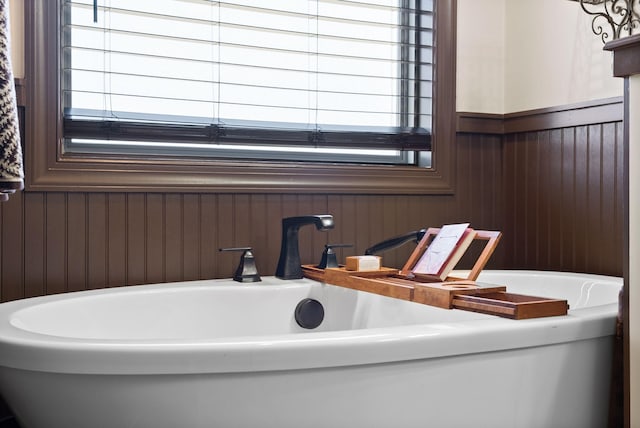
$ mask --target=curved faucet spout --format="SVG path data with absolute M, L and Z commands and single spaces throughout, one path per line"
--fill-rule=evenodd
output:
M 308 215 L 303 216 L 284 218 L 282 221 L 282 230 L 281 251 L 275 276 L 282 279 L 298 279 L 303 278 L 298 243 L 298 232 L 300 227 L 309 224 L 314 224 L 317 230 L 324 231 L 334 228 L 333 216 L 329 215 Z

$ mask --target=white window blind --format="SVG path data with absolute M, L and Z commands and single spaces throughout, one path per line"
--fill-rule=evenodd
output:
M 68 149 L 93 146 L 97 150 L 115 151 L 127 147 L 178 147 L 182 150 L 218 146 L 280 151 L 302 147 L 325 149 L 430 150 L 431 140 L 433 1 L 400 0 L 348 1 L 330 0 L 233 0 L 221 2 L 202 0 L 65 0 L 62 15 L 62 80 L 64 115 L 64 131 Z

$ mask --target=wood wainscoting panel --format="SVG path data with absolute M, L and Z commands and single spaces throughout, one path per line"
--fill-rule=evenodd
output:
M 506 211 L 511 215 L 504 239 L 508 247 L 506 265 L 515 268 L 557 270 L 622 275 L 622 239 L 623 213 L 622 126 L 619 121 L 599 124 L 505 135 L 504 150 Z
M 46 194 L 30 194 L 21 192 L 15 194 L 16 198 L 15 204 L 11 200 L 6 204 L 7 211 L 3 210 L 6 206 L 2 205 L 3 221 L 2 237 L 3 247 L 8 246 L 13 248 L 11 253 L 3 252 L 3 288 L 2 299 L 9 298 L 4 294 L 18 295 L 22 294 L 25 298 L 44 294 L 47 279 L 45 266 L 46 262 Z M 5 213 L 14 213 L 20 208 L 22 218 L 4 218 Z M 4 275 L 9 275 L 5 280 Z M 9 287 L 4 287 L 5 282 Z M 8 235 L 7 231 L 12 231 Z
M 126 246 L 125 251 L 127 260 L 126 267 L 126 271 L 127 283 L 131 285 L 144 284 L 147 282 L 146 268 L 147 248 L 147 211 L 146 194 L 133 193 L 126 195 Z
M 199 279 L 201 274 L 200 257 L 200 252 L 202 248 L 200 239 L 201 235 L 200 227 L 202 223 L 200 218 L 201 212 L 201 199 L 199 194 L 184 194 L 182 203 L 183 207 L 182 218 L 182 240 L 183 244 L 182 259 L 182 279 L 187 280 Z M 210 249 L 215 251 L 216 249 Z
M 165 194 L 145 194 L 145 251 L 146 255 L 144 263 L 144 267 L 146 275 L 145 283 L 150 283 L 163 282 L 165 279 L 165 249 L 164 220 Z
M 163 244 L 164 252 L 163 262 L 164 268 L 164 273 L 163 282 L 170 282 L 179 281 L 185 278 L 184 275 L 185 271 L 183 267 L 184 259 L 183 255 L 185 245 L 183 235 L 185 225 L 183 220 L 184 202 L 184 194 L 166 194 L 164 197 L 164 206 L 163 204 L 164 216 L 163 232 L 164 240 Z
M 66 289 L 69 291 L 78 291 L 83 290 L 86 286 L 87 265 L 88 259 L 87 254 L 87 250 L 89 230 L 87 206 L 87 195 L 82 193 L 68 193 L 66 196 L 67 212 L 66 216 L 67 222 L 66 264 Z
M 461 134 L 458 138 L 457 168 L 460 172 L 458 176 L 458 187 L 465 197 L 459 198 L 457 206 L 458 212 L 448 214 L 448 218 L 454 217 L 459 221 L 465 221 L 465 216 L 478 219 L 478 223 L 486 225 L 498 220 L 497 226 L 501 229 L 507 219 L 505 215 L 503 202 L 504 198 L 502 182 L 503 181 L 502 136 L 487 134 Z M 477 229 L 488 229 L 477 224 L 472 225 Z
M 128 208 L 126 194 L 122 193 L 110 193 L 107 198 L 106 215 L 107 237 L 107 252 L 106 256 L 108 261 L 107 280 L 107 286 L 111 287 L 120 285 L 127 282 L 127 262 L 128 258 L 127 245 L 127 236 L 128 232 L 127 215 Z
M 0 298 L 4 301 L 18 299 L 27 295 L 25 288 L 26 275 L 33 274 L 40 277 L 36 280 L 42 287 L 44 279 L 43 264 L 44 245 L 41 240 L 38 245 L 33 247 L 34 266 L 26 268 L 24 255 L 27 243 L 25 233 L 25 223 L 27 219 L 25 215 L 25 200 L 23 192 L 15 192 L 7 202 L 0 203 L 0 210 L 2 217 L 0 228 L 2 242 L 0 246 L 0 263 L 2 287 L 0 289 Z M 43 220 L 39 223 L 42 228 Z M 43 237 L 42 233 L 37 236 Z M 43 292 L 39 290 L 39 295 Z
M 66 263 L 67 253 L 67 238 L 71 230 L 73 230 L 73 225 L 68 225 L 66 194 L 56 192 L 46 193 L 45 227 L 47 231 L 45 242 L 45 270 L 46 274 L 45 289 L 46 294 L 53 294 L 66 291 L 66 273 L 68 264 Z M 68 226 L 72 227 L 69 231 Z
M 108 275 L 109 263 L 108 256 L 109 232 L 117 232 L 108 230 L 107 203 L 109 194 L 101 193 L 90 193 L 87 195 L 86 206 L 75 206 L 69 207 L 69 210 L 79 210 L 87 212 L 88 231 L 87 238 L 87 265 L 86 282 L 83 288 L 104 288 L 108 286 Z M 67 259 L 67 263 L 73 262 Z M 44 233 L 48 234 L 48 230 Z
M 622 275 L 623 255 L 623 158 L 622 141 L 623 99 L 618 97 L 502 115 L 469 113 L 458 113 L 458 141 L 464 136 L 482 148 L 483 137 L 500 137 L 504 143 L 502 158 L 504 175 L 503 179 L 504 235 L 502 245 L 506 247 L 504 264 L 511 268 L 557 270 Z

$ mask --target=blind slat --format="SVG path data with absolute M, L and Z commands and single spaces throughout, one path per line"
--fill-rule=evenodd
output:
M 183 0 L 164 1 L 165 4 L 182 4 L 186 3 L 201 4 L 201 10 L 216 8 L 220 9 L 253 11 L 264 14 L 294 17 L 308 19 L 333 19 L 338 21 L 356 23 L 378 23 L 385 24 L 385 21 L 365 20 L 353 17 L 356 15 L 343 16 L 344 14 L 330 15 L 321 13 L 323 9 L 319 7 L 316 12 L 295 12 L 285 9 L 279 9 L 263 6 L 267 3 L 261 2 L 259 6 L 252 6 L 242 2 L 233 3 L 229 2 L 191 2 Z M 150 3 L 146 5 L 139 3 L 142 7 L 135 9 L 126 7 L 128 3 L 119 3 L 120 6 L 99 6 L 98 10 L 102 12 L 109 11 L 136 16 L 146 16 L 178 21 L 197 22 L 207 22 L 202 17 L 196 14 L 189 15 L 184 13 L 190 10 L 185 8 L 165 6 L 166 13 L 159 12 L 158 5 Z M 398 14 L 404 11 L 411 13 L 417 13 L 428 18 L 433 15 L 432 10 L 424 10 L 417 12 L 412 8 L 373 4 L 369 2 L 353 2 L 341 0 L 337 1 L 319 1 L 314 3 L 338 6 L 342 8 L 349 6 L 364 12 L 376 10 L 394 14 Z M 66 4 L 80 9 L 93 11 L 93 2 L 66 1 Z M 308 4 L 308 2 L 300 1 L 300 5 Z
M 196 124 L 179 124 L 165 123 L 161 125 L 145 122 L 112 121 L 106 120 L 98 122 L 87 120 L 65 118 L 64 125 L 68 138 L 127 141 L 163 141 L 191 143 L 195 142 L 217 144 L 221 143 L 234 144 L 298 146 L 302 140 L 315 147 L 347 147 L 413 149 L 431 150 L 431 134 L 424 129 L 408 128 L 392 128 L 351 132 L 315 129 L 311 130 L 262 126 L 258 129 L 252 126 L 243 127 L 215 124 L 200 125 Z

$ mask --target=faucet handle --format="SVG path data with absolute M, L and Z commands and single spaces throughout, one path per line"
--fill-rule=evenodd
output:
M 335 253 L 332 248 L 345 248 L 354 246 L 351 244 L 326 244 L 325 249 L 322 255 L 322 258 L 319 265 L 316 267 L 322 269 L 329 268 L 335 268 L 339 267 Z
M 234 281 L 247 283 L 254 282 L 260 282 L 261 280 L 256 267 L 254 258 L 251 247 L 234 247 L 230 248 L 219 248 L 219 251 L 243 251 L 238 267 L 233 278 Z

